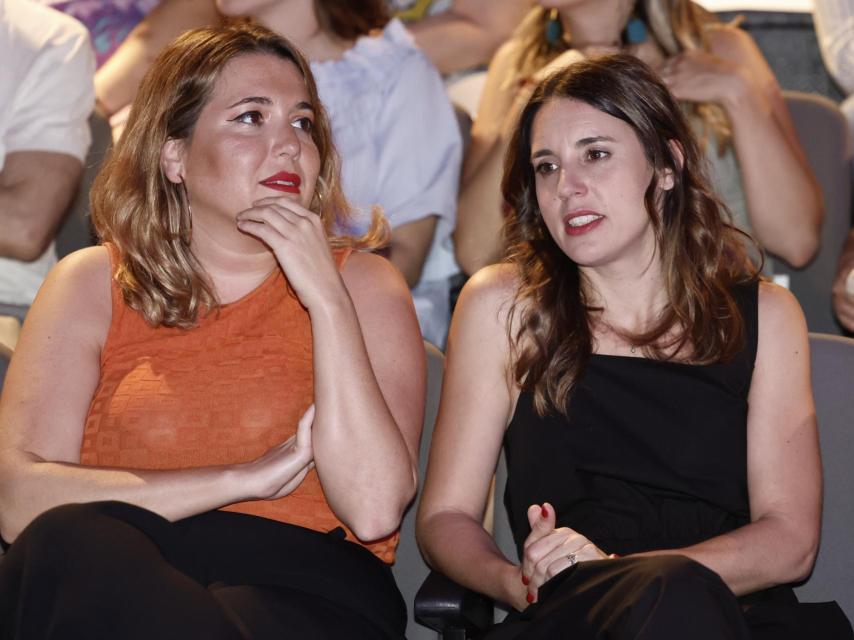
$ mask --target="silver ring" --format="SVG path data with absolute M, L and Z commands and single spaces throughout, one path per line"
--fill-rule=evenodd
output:
M 569 561 L 571 566 L 575 565 L 577 562 L 577 557 L 575 553 L 571 553 L 566 556 L 566 557 Z

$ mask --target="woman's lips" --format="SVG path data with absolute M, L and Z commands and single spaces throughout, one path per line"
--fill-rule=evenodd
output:
M 569 235 L 577 236 L 587 233 L 597 227 L 605 217 L 594 212 L 585 211 L 572 214 L 568 216 L 564 219 L 565 232 Z
M 299 194 L 301 181 L 299 175 L 286 172 L 280 172 L 261 181 L 260 184 L 271 189 L 288 193 L 292 193 Z

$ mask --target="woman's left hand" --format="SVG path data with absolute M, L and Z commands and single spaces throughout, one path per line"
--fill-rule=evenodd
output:
M 747 74 L 746 70 L 731 62 L 708 52 L 700 50 L 689 50 L 669 58 L 660 67 L 659 74 L 674 96 L 681 101 L 702 103 L 706 102 L 726 105 L 730 97 L 742 87 Z
M 252 207 L 236 214 L 237 227 L 243 232 L 258 238 L 267 244 L 274 253 L 290 284 L 304 306 L 309 310 L 327 300 L 346 291 L 338 269 L 333 260 L 320 216 L 287 197 L 278 196 L 261 199 L 253 203 Z
M 522 582 L 528 587 L 528 602 L 533 604 L 537 599 L 539 587 L 559 573 L 582 561 L 601 560 L 611 557 L 583 535 L 567 527 L 555 528 L 556 514 L 552 505 L 547 502 L 542 505 L 530 505 L 527 514 L 531 531 L 523 546 L 521 573 Z

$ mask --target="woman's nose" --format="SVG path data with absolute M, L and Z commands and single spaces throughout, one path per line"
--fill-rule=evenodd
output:
M 587 188 L 584 176 L 580 173 L 576 171 L 570 171 L 565 168 L 561 170 L 558 186 L 558 196 L 562 198 L 568 198 L 573 196 L 582 195 L 586 192 Z
M 301 144 L 296 130 L 288 124 L 284 126 L 277 136 L 275 144 L 275 155 L 280 156 L 287 156 L 295 160 L 299 158 L 301 148 Z

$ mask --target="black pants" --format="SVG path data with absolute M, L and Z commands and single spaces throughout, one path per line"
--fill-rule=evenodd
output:
M 178 639 L 355 638 L 402 638 L 405 629 L 406 609 L 387 566 L 364 548 L 343 539 L 343 535 L 325 534 L 252 516 L 214 511 L 173 523 L 143 509 L 115 501 L 56 507 L 33 521 L 10 548 L 0 565 L 0 639 Z
M 511 612 L 505 621 L 486 634 L 489 640 L 525 639 L 624 640 L 780 640 L 815 638 L 852 640 L 851 627 L 837 603 L 799 604 L 789 590 L 782 590 L 765 598 L 753 598 L 747 610 L 716 573 L 682 555 L 663 555 L 651 557 L 580 563 L 556 576 L 539 590 L 538 601 L 522 612 Z

